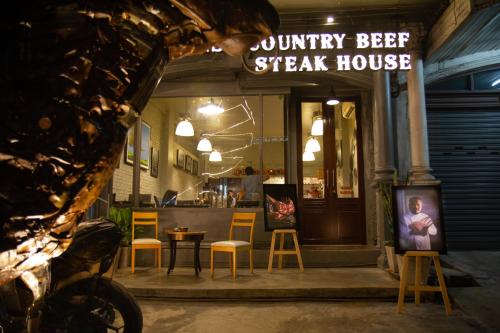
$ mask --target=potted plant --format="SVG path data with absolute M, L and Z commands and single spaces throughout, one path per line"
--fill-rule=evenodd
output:
M 382 199 L 383 209 L 385 237 L 385 242 L 384 242 L 388 267 L 388 268 L 391 273 L 398 273 L 398 267 L 396 259 L 394 244 L 393 219 L 392 208 L 392 184 L 380 182 L 377 188 L 380 194 Z
M 112 206 L 109 211 L 109 218 L 115 222 L 120 228 L 122 232 L 123 236 L 119 253 L 119 261 L 118 268 L 124 268 L 130 266 L 130 255 L 131 233 L 131 207 L 116 207 Z

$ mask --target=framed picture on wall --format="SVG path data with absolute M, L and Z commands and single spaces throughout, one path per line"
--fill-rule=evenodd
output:
M 185 165 L 185 152 L 181 149 L 177 149 L 176 154 L 176 166 L 180 168 L 184 169 Z
M 425 186 L 421 185 L 413 185 L 411 186 L 393 186 L 392 190 L 393 194 L 393 207 L 395 247 L 396 253 L 402 254 L 408 251 L 437 251 L 441 254 L 446 253 L 446 246 L 442 207 L 440 185 Z
M 150 169 L 150 148 L 151 128 L 148 124 L 143 121 L 141 125 L 142 134 L 141 141 L 140 167 L 144 169 Z M 133 165 L 134 159 L 134 128 L 131 128 L 128 133 L 125 155 L 125 163 Z
M 186 155 L 185 158 L 186 162 L 185 160 L 185 170 L 189 173 L 193 172 L 192 171 L 192 164 L 193 160 L 191 156 L 190 155 Z
M 192 174 L 197 176 L 198 174 L 198 162 L 197 160 L 193 160 L 192 170 Z
M 265 231 L 271 231 L 275 229 L 298 229 L 298 211 L 296 185 L 294 184 L 263 184 L 264 203 L 264 213 Z
M 151 164 L 150 175 L 153 177 L 157 178 L 158 177 L 158 173 L 159 155 L 159 150 L 153 147 L 151 149 Z

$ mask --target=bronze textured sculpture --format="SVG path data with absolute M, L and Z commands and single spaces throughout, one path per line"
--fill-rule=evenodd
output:
M 0 61 L 0 108 L 2 116 L 0 125 L 0 285 L 62 253 L 70 243 L 76 225 L 111 176 L 122 149 L 127 132 L 144 106 L 161 77 L 168 61 L 183 56 L 202 53 L 213 44 L 232 55 L 242 54 L 255 43 L 276 31 L 279 20 L 274 8 L 265 0 L 108 0 L 17 0 L 2 12 L 1 30 L 4 35 Z

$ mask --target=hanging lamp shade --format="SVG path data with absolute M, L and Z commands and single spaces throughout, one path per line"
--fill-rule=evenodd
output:
M 333 106 L 339 104 L 340 102 L 335 93 L 333 87 L 331 87 L 330 95 L 327 100 L 326 103 L 328 105 Z
M 319 112 L 317 114 L 315 111 L 315 115 L 313 118 L 313 123 L 311 129 L 311 135 L 318 136 L 322 136 L 323 134 L 323 119 Z
M 223 113 L 225 110 L 224 108 L 214 103 L 212 98 L 211 98 L 209 103 L 202 105 L 198 108 L 198 112 L 203 114 L 210 115 L 215 115 Z
M 302 158 L 303 161 L 314 161 L 315 159 L 314 153 L 309 151 L 304 151 Z
M 305 148 L 304 150 L 307 152 L 319 152 L 321 149 L 319 142 L 315 137 L 310 137 L 306 143 Z
M 209 157 L 209 161 L 212 162 L 220 162 L 222 161 L 222 157 L 219 151 L 214 150 L 210 153 Z
M 211 152 L 212 150 L 212 145 L 209 139 L 205 138 L 202 138 L 199 142 L 197 146 L 197 150 L 199 151 L 206 152 Z
M 194 129 L 192 125 L 189 120 L 185 119 L 186 120 L 181 120 L 177 126 L 175 131 L 175 135 L 179 136 L 183 136 L 187 137 L 194 136 Z

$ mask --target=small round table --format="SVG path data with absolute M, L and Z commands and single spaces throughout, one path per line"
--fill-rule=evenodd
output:
M 199 254 L 200 248 L 200 244 L 204 237 L 206 231 L 193 231 L 179 232 L 171 230 L 167 230 L 164 232 L 167 236 L 169 241 L 170 249 L 170 258 L 169 267 L 167 273 L 168 275 L 174 269 L 176 257 L 177 242 L 194 242 L 195 245 L 194 250 L 194 264 L 195 274 L 198 275 L 201 270 L 200 258 Z

